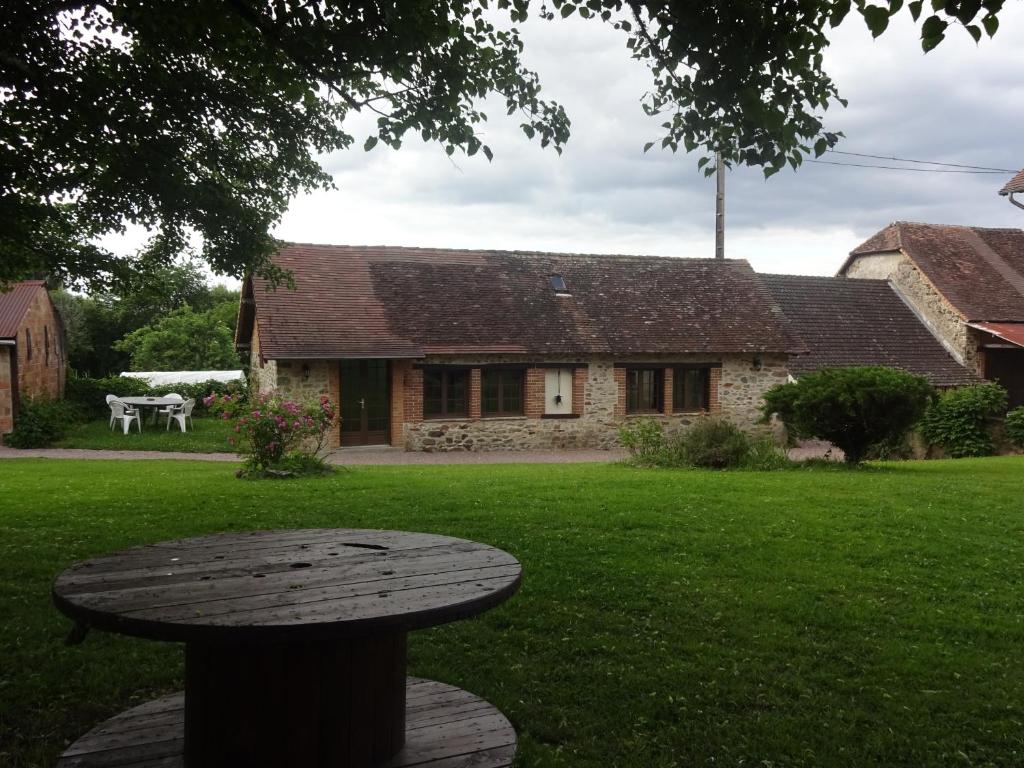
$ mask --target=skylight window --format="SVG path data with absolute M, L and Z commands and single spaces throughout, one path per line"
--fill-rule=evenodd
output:
M 569 292 L 564 278 L 560 275 L 551 275 L 549 278 L 550 285 L 556 294 L 564 294 L 568 295 Z

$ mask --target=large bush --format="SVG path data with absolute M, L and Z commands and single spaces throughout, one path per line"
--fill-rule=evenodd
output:
M 835 369 L 826 369 L 804 376 L 796 382 L 777 386 L 765 393 L 763 411 L 766 419 L 777 414 L 793 437 L 817 438 L 829 441 L 843 450 L 847 462 L 855 464 L 863 460 L 872 446 L 879 443 L 900 441 L 922 416 L 934 395 L 934 390 L 925 379 L 900 370 L 877 366 Z
M 1007 397 L 1006 389 L 994 383 L 985 383 L 946 391 L 929 407 L 921 425 L 922 435 L 930 444 L 940 446 L 952 457 L 982 456 L 991 454 L 994 447 L 989 428 L 989 420 L 1005 412 Z
M 172 392 L 178 393 L 185 399 L 195 399 L 198 414 L 205 409 L 203 401 L 208 395 L 246 394 L 246 383 L 240 380 L 231 382 L 209 381 L 192 384 L 170 384 L 152 387 L 144 380 L 131 377 L 113 376 L 102 378 L 94 378 L 69 376 L 65 387 L 65 399 L 79 407 L 88 417 L 97 418 L 108 415 L 109 409 L 105 400 L 107 394 L 114 394 L 120 397 L 139 396 L 159 396 Z
M 326 472 L 329 468 L 318 455 L 324 444 L 329 431 L 336 421 L 335 407 L 326 396 L 299 404 L 276 393 L 263 393 L 246 402 L 241 396 L 209 396 L 204 403 L 211 411 L 225 419 L 233 420 L 235 436 L 228 439 L 243 458 L 245 465 L 240 476 L 253 477 L 279 477 Z
M 3 438 L 6 445 L 19 448 L 42 448 L 50 445 L 63 437 L 69 425 L 75 421 L 78 415 L 74 407 L 64 401 L 41 397 L 23 399 L 20 403 L 14 430 Z
M 1005 431 L 1008 438 L 1013 444 L 1024 449 L 1024 406 L 1020 406 L 1012 410 L 1007 414 L 1005 424 Z

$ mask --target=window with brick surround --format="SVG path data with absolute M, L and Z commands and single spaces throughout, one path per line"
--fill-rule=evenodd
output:
M 485 369 L 481 373 L 481 415 L 485 417 L 522 415 L 524 411 L 524 382 L 525 372 L 521 369 Z
M 45 365 L 49 366 L 50 345 L 49 341 L 48 326 L 44 326 L 44 355 Z
M 429 419 L 454 418 L 465 418 L 468 413 L 469 371 L 456 369 L 425 369 L 423 373 L 423 417 Z
M 674 369 L 673 374 L 673 412 L 692 412 L 705 411 L 709 409 L 710 395 L 710 368 L 687 366 Z
M 626 368 L 626 412 L 631 414 L 644 413 L 658 413 L 663 412 L 664 377 L 664 370 L 659 368 Z
M 26 360 L 32 360 L 33 353 L 32 346 L 32 337 L 30 329 L 26 328 L 25 330 L 26 344 Z

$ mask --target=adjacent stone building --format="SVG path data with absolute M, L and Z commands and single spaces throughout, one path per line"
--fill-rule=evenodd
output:
M 43 281 L 32 280 L 14 284 L 9 290 L 0 294 L 0 437 L 11 431 L 16 421 L 20 401 L 26 397 L 48 396 L 55 398 L 63 396 L 65 377 L 65 342 L 63 325 Z
M 1024 230 L 895 222 L 856 248 L 838 272 L 841 277 L 889 281 L 897 293 L 957 361 L 982 378 L 1000 382 L 1008 390 L 1011 407 L 1024 404 Z
M 427 451 L 612 447 L 620 425 L 640 416 L 654 417 L 671 429 L 683 428 L 707 414 L 717 414 L 747 428 L 756 429 L 762 395 L 769 387 L 787 380 L 789 356 L 806 351 L 761 280 L 744 261 L 404 248 L 288 245 L 279 252 L 274 263 L 292 272 L 297 288 L 272 291 L 262 279 L 245 281 L 236 342 L 251 355 L 252 380 L 260 391 L 277 389 L 295 397 L 326 394 L 340 404 L 341 425 L 333 436 L 333 446 L 386 444 Z

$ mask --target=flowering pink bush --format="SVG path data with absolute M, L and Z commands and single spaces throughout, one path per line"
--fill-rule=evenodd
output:
M 256 395 L 247 401 L 239 397 L 210 395 L 203 402 L 211 412 L 226 420 L 234 419 L 234 436 L 228 440 L 245 459 L 247 467 L 252 472 L 263 473 L 281 466 L 288 459 L 296 456 L 314 459 L 323 446 L 328 432 L 337 419 L 335 410 L 327 395 L 304 403 L 297 403 L 273 392 Z

